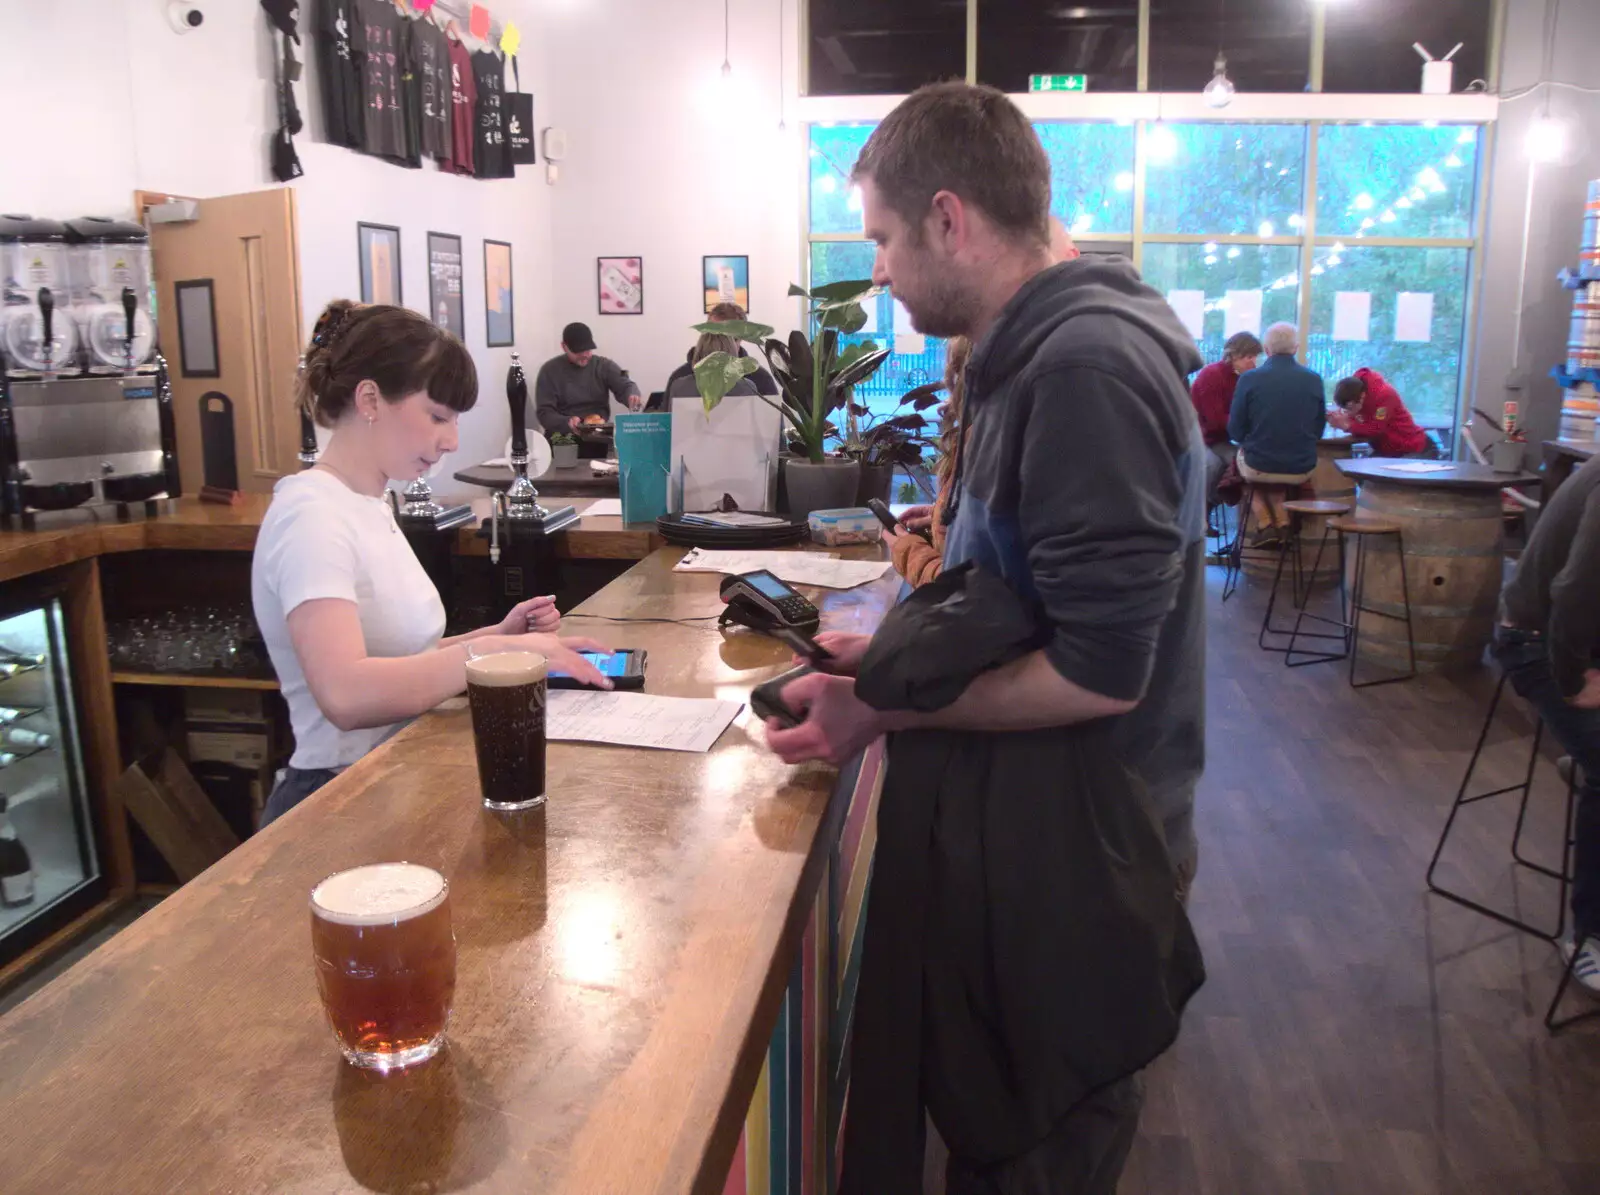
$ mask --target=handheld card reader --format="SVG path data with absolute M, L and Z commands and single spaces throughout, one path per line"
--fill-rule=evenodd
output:
M 718 624 L 737 623 L 786 642 L 811 663 L 792 670 L 759 685 L 751 694 L 751 709 L 764 720 L 773 718 L 790 728 L 800 724 L 801 717 L 782 702 L 781 692 L 791 682 L 817 670 L 832 656 L 810 637 L 820 624 L 820 614 L 816 607 L 797 591 L 768 571 L 760 571 L 724 578 L 720 594 L 728 604 Z
M 820 627 L 820 614 L 816 607 L 795 589 L 765 569 L 725 578 L 721 582 L 720 593 L 727 606 L 719 619 L 719 627 L 735 623 L 769 635 L 783 629 L 808 634 Z

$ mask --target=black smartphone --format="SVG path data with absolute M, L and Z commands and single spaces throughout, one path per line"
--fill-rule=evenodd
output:
M 931 534 L 925 529 L 914 531 L 907 527 L 896 518 L 885 503 L 879 499 L 873 498 L 867 500 L 866 505 L 879 520 L 888 531 L 895 533 L 904 533 L 908 532 L 919 535 L 931 543 Z
M 644 685 L 647 652 L 642 649 L 623 649 L 611 653 L 587 652 L 581 653 L 586 660 L 612 681 L 616 690 L 640 690 Z M 547 678 L 551 689 L 583 689 L 592 687 L 563 672 L 552 670 Z
M 817 670 L 809 666 L 801 666 L 763 683 L 752 690 L 750 703 L 753 712 L 764 721 L 776 718 L 784 728 L 793 728 L 801 724 L 801 715 L 787 706 L 781 699 L 782 690 L 791 682 Z

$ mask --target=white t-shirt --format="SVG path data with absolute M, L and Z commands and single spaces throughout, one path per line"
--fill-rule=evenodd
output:
M 255 614 L 289 709 L 296 744 L 290 765 L 303 769 L 337 768 L 354 763 L 405 723 L 342 732 L 325 717 L 309 689 L 286 627 L 288 614 L 308 600 L 331 598 L 355 602 L 368 657 L 400 657 L 418 654 L 439 643 L 447 620 L 439 594 L 397 525 L 388 501 L 355 493 L 327 470 L 311 469 L 280 479 L 259 535 L 252 563 L 252 589 Z

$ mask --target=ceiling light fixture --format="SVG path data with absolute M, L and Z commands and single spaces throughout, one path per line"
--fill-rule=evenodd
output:
M 724 25 L 724 58 L 721 68 L 721 76 L 726 79 L 731 75 L 731 63 L 729 49 L 730 33 L 729 0 L 725 0 Z
M 1202 93 L 1205 103 L 1213 109 L 1225 108 L 1230 104 L 1235 94 L 1235 86 L 1227 77 L 1225 55 L 1219 52 L 1214 63 L 1214 77 L 1205 87 Z

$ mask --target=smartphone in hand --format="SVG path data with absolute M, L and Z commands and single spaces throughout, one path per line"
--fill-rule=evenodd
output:
M 896 518 L 883 501 L 874 498 L 868 500 L 866 504 L 887 530 L 893 533 L 900 534 L 910 533 L 920 535 L 931 544 L 932 540 L 931 531 L 926 529 L 915 531 L 907 527 Z

